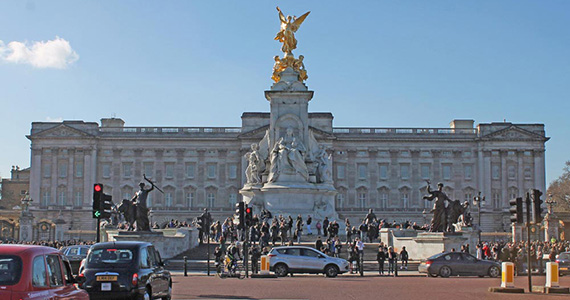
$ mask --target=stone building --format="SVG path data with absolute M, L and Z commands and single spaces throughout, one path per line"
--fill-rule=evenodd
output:
M 190 221 L 207 206 L 217 218 L 230 216 L 234 211 L 235 203 L 241 200 L 240 189 L 244 186 L 247 163 L 244 157 L 251 144 L 259 142 L 269 127 L 270 113 L 243 113 L 241 127 L 129 127 L 119 118 L 102 119 L 101 123 L 78 121 L 48 122 L 33 122 L 30 135 L 31 155 L 30 195 L 34 200 L 30 208 L 37 220 L 48 221 L 58 219 L 65 237 L 78 237 L 73 233 L 94 230 L 95 219 L 91 219 L 92 186 L 97 182 L 103 183 L 105 193 L 112 195 L 115 203 L 131 198 L 144 174 L 162 188 L 164 195 L 155 190 L 150 194 L 151 220 L 161 223 L 173 219 Z M 529 187 L 545 191 L 545 143 L 547 139 L 543 124 L 488 123 L 475 125 L 473 120 L 453 120 L 448 128 L 334 128 L 332 113 L 308 113 L 308 125 L 319 143 L 327 145 L 332 153 L 334 187 L 337 191 L 335 205 L 339 218 L 351 218 L 354 223 L 363 218 L 368 208 L 373 208 L 378 217 L 392 221 L 412 220 L 424 224 L 429 222 L 431 204 L 421 199 L 426 192 L 426 180 L 444 183 L 447 194 L 453 199 L 469 201 L 480 191 L 487 201 L 481 205 L 483 231 L 509 231 L 509 199 L 522 196 Z M 477 208 L 471 208 L 476 221 Z
M 30 168 L 21 169 L 19 166 L 12 166 L 10 178 L 6 178 L 0 179 L 0 239 L 18 239 L 19 229 L 19 221 L 21 202 L 28 192 L 29 186 Z

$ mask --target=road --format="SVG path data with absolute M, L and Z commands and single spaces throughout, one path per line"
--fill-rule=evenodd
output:
M 491 293 L 486 290 L 490 287 L 500 287 L 500 279 L 470 277 L 430 278 L 419 276 L 417 272 L 411 272 L 401 277 L 382 277 L 374 276 L 372 272 L 363 277 L 352 275 L 342 275 L 335 278 L 327 278 L 316 275 L 297 275 L 290 277 L 270 279 L 248 278 L 241 280 L 234 278 L 220 279 L 215 276 L 208 277 L 203 274 L 193 274 L 185 277 L 180 274 L 173 274 L 173 299 L 308 299 L 321 300 L 341 299 L 345 300 L 354 299 L 395 299 L 399 300 L 412 299 L 459 299 L 463 300 L 500 299 L 568 299 L 569 295 L 555 295 L 529 294 L 527 277 L 517 277 L 515 281 L 517 287 L 525 288 L 525 294 L 507 294 Z M 544 285 L 545 276 L 533 277 L 533 285 Z M 562 277 L 560 281 L 561 286 L 570 286 L 570 277 Z

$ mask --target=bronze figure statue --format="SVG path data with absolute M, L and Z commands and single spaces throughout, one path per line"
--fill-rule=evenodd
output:
M 448 197 L 443 191 L 443 183 L 438 183 L 438 189 L 434 191 L 431 190 L 430 183 L 431 182 L 427 181 L 428 184 L 427 188 L 428 196 L 424 196 L 423 199 L 430 201 L 435 199 L 432 211 L 434 215 L 431 221 L 430 232 L 444 232 L 447 228 L 447 222 L 446 201 L 448 202 L 452 201 Z

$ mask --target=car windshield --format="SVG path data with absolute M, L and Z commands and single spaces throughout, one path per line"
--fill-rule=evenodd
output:
M 434 260 L 440 257 L 446 253 L 439 253 L 437 254 L 432 256 L 427 259 L 428 260 Z
M 93 268 L 113 266 L 122 266 L 132 264 L 134 255 L 132 249 L 108 248 L 104 249 L 93 249 L 90 253 L 87 258 L 86 268 Z
M 566 253 L 561 253 L 558 258 L 560 259 L 569 260 L 570 258 L 570 253 L 564 252 Z
M 21 258 L 17 256 L 5 255 L 0 255 L 0 286 L 13 285 L 19 282 L 22 270 L 22 262 Z
M 90 248 L 84 247 L 71 247 L 73 248 L 69 248 L 66 252 L 66 255 L 71 256 L 86 256 L 89 249 Z

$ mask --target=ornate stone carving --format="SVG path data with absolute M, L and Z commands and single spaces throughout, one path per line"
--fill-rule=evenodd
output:
M 309 175 L 307 167 L 305 163 L 305 157 L 306 149 L 302 143 L 293 134 L 293 128 L 288 128 L 285 136 L 280 138 L 275 144 L 270 155 L 270 168 L 268 182 L 276 182 L 281 174 L 294 175 L 299 174 L 307 182 L 309 178 Z

